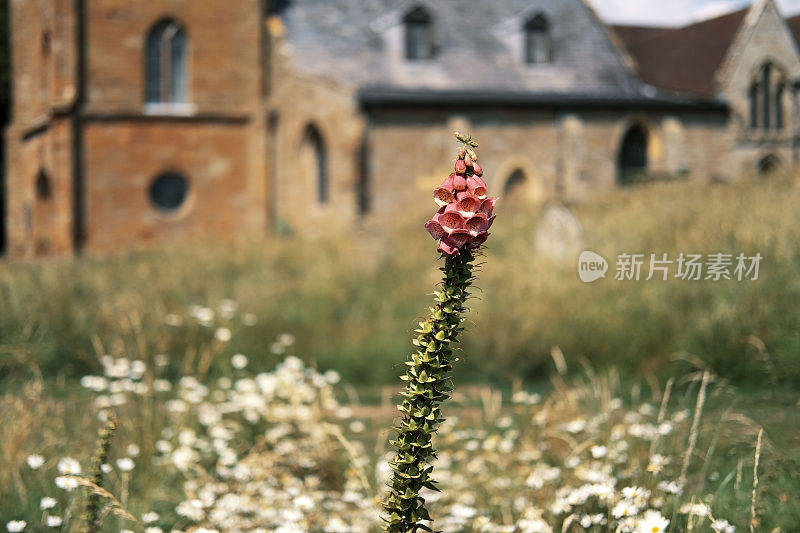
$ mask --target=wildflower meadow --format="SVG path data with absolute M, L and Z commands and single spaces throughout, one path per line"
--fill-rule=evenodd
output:
M 464 136 L 453 175 L 435 192 L 441 210 L 427 225 L 433 244 L 418 220 L 391 233 L 278 237 L 268 244 L 248 242 L 0 265 L 0 288 L 5 308 L 0 317 L 0 527 L 10 532 L 324 532 L 421 531 L 523 533 L 556 532 L 797 532 L 800 453 L 798 406 L 798 240 L 800 188 L 789 174 L 764 184 L 746 176 L 738 184 L 654 184 L 611 193 L 596 204 L 574 207 L 585 230 L 585 247 L 609 258 L 622 251 L 758 251 L 765 258 L 756 282 L 621 281 L 609 276 L 590 285 L 579 281 L 574 268 L 543 256 L 531 243 L 541 207 L 524 209 L 507 197 L 481 211 L 489 198 L 474 148 Z

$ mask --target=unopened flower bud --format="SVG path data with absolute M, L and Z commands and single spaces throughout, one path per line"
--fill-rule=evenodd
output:
M 454 168 L 456 173 L 459 174 L 464 174 L 466 171 L 467 166 L 464 160 L 462 159 L 458 159 L 455 164 Z

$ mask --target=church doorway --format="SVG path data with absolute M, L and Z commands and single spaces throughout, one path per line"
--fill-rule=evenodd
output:
M 527 181 L 527 177 L 522 169 L 518 168 L 511 172 L 509 176 L 506 180 L 503 189 L 503 198 L 509 200 L 520 196 Z
M 781 165 L 781 161 L 776 155 L 772 154 L 768 154 L 759 160 L 757 166 L 758 173 L 763 176 L 767 176 L 775 173 L 779 169 Z
M 624 187 L 644 180 L 648 165 L 648 136 L 647 132 L 643 126 L 639 124 L 633 124 L 627 131 L 623 137 L 617 157 L 618 183 Z

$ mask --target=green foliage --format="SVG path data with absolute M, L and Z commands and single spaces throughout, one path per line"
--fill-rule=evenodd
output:
M 393 428 L 398 432 L 396 439 L 390 442 L 399 452 L 389 464 L 393 471 L 390 493 L 384 503 L 386 514 L 386 530 L 390 533 L 416 533 L 421 530 L 431 531 L 429 527 L 418 522 L 431 519 L 420 490 L 424 488 L 438 490 L 430 476 L 436 454 L 432 446 L 432 439 L 442 421 L 440 406 L 449 396 L 451 389 L 449 374 L 452 367 L 453 351 L 452 344 L 456 343 L 463 319 L 464 304 L 469 294 L 467 290 L 472 280 L 472 254 L 464 248 L 459 255 L 446 257 L 442 290 L 434 293 L 436 302 L 427 321 L 421 323 L 413 343 L 418 348 L 406 364 L 409 368 L 402 378 L 407 383 L 402 402 L 397 408 L 404 414 L 401 423 Z

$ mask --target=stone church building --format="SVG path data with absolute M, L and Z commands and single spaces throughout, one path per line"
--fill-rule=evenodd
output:
M 481 142 L 481 159 L 491 190 L 530 200 L 589 201 L 597 192 L 650 179 L 728 180 L 796 161 L 798 144 L 797 82 L 800 63 L 795 33 L 800 33 L 800 19 L 783 19 L 772 0 L 756 0 L 750 8 L 681 28 L 615 27 L 604 24 L 582 0 L 146 0 L 10 0 L 13 95 L 12 119 L 5 132 L 6 178 L 1 244 L 9 257 L 110 251 L 133 246 L 267 233 L 279 228 L 303 233 L 311 228 L 359 225 L 364 220 L 386 225 L 425 198 L 448 170 L 453 153 L 452 130 L 468 131 Z

